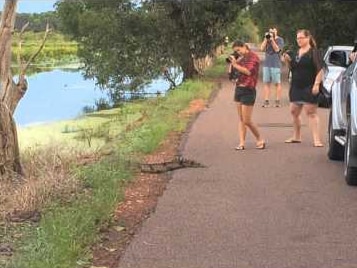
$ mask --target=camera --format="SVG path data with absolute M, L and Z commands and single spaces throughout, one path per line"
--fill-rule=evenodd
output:
M 274 30 L 269 30 L 269 31 L 264 34 L 266 35 L 264 35 L 267 40 L 270 40 L 271 38 L 275 38 L 275 34 Z
M 266 32 L 265 34 L 265 38 L 268 39 L 269 39 L 273 36 L 272 35 L 270 32 Z
M 227 63 L 231 63 L 231 57 L 233 57 L 237 60 L 240 56 L 238 52 L 235 51 L 231 54 L 225 59 Z

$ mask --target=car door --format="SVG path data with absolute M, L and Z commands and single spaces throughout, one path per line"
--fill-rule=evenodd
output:
M 347 68 L 344 74 L 343 79 L 343 90 L 345 93 L 347 97 L 347 101 L 349 101 L 350 112 L 351 116 L 351 134 L 353 135 L 357 135 L 357 96 L 356 87 L 354 79 L 354 76 L 357 69 L 357 62 L 354 62 Z
M 352 64 L 343 72 L 340 81 L 340 99 L 342 116 L 344 125 L 347 126 L 347 122 L 349 113 L 350 112 L 346 109 L 350 107 L 348 102 L 350 94 L 351 82 L 353 70 L 354 69 L 352 65 L 355 65 L 353 64 Z M 350 54 L 346 52 L 346 67 L 348 63 L 348 54 Z
M 341 73 L 345 71 L 347 66 L 348 56 L 352 47 L 347 47 L 344 49 L 332 47 L 329 47 L 324 56 L 324 69 L 323 67 L 324 72 L 323 85 L 325 93 L 329 96 L 333 95 L 332 94 L 331 89 L 332 91 L 332 86 L 334 82 L 341 74 Z

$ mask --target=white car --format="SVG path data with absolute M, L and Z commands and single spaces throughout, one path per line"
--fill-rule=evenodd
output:
M 357 62 L 349 64 L 349 55 L 354 47 L 344 46 L 332 47 L 328 55 L 326 53 L 324 58 L 327 70 L 323 84 L 330 93 L 331 99 L 331 105 L 330 110 L 328 131 L 329 135 L 328 157 L 332 160 L 344 160 L 344 174 L 347 184 L 352 185 L 357 185 Z
M 332 91 L 331 93 L 332 86 L 334 82 L 341 73 L 345 70 L 348 65 L 349 60 L 348 59 L 349 55 L 353 49 L 353 46 L 329 46 L 324 55 L 323 59 L 325 64 L 324 71 L 324 75 L 323 84 L 325 92 L 328 97 L 332 97 Z

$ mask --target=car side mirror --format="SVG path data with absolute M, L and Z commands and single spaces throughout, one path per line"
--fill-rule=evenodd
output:
M 329 57 L 329 62 L 330 64 L 342 67 L 347 67 L 347 56 L 345 52 L 343 51 L 332 51 Z

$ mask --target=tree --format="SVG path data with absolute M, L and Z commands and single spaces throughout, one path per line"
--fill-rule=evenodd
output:
M 333 44 L 352 44 L 357 30 L 357 12 L 355 8 L 355 1 L 333 0 L 320 1 L 316 0 L 303 0 L 299 1 L 291 0 L 273 0 L 269 1 L 260 1 L 252 6 L 250 10 L 252 16 L 259 28 L 262 36 L 265 31 L 272 26 L 277 26 L 281 35 L 291 44 L 295 43 L 296 30 L 303 28 L 309 29 L 313 34 L 316 39 L 319 46 L 324 47 Z
M 239 39 L 245 42 L 252 43 L 257 43 L 261 42 L 261 36 L 259 36 L 259 30 L 255 24 L 254 23 L 250 14 L 247 10 L 243 10 L 237 17 L 234 23 L 232 23 L 230 27 L 229 26 L 227 35 L 228 33 L 229 40 L 232 40 Z
M 39 49 L 31 58 L 28 62 L 23 62 L 19 53 L 18 57 L 20 68 L 20 74 L 17 82 L 13 81 L 13 76 L 11 70 L 11 55 L 12 35 L 15 23 L 17 4 L 18 0 L 6 0 L 4 6 L 1 18 L 0 33 L 0 178 L 2 179 L 24 174 L 21 166 L 19 148 L 17 136 L 17 130 L 13 115 L 19 102 L 27 91 L 27 82 L 25 77 L 26 71 L 30 63 L 38 54 L 42 48 L 47 36 L 48 28 L 43 43 Z M 26 27 L 22 28 L 24 32 Z M 21 42 L 19 44 L 21 47 Z
M 217 47 L 223 44 L 226 35 L 228 26 L 233 23 L 238 15 L 240 10 L 246 6 L 246 0 L 235 0 L 226 0 L 218 1 L 212 0 L 198 1 L 154 0 L 148 2 L 153 5 L 155 11 L 159 14 L 160 18 L 159 24 L 166 26 L 160 28 L 162 37 L 164 35 L 166 53 L 172 57 L 174 61 L 180 65 L 184 74 L 184 78 L 191 78 L 197 74 L 197 70 L 195 67 L 195 60 L 208 56 L 212 56 Z
M 50 24 L 52 30 L 56 30 L 59 28 L 59 24 L 58 19 L 54 11 L 48 11 L 50 12 L 37 13 L 31 14 L 33 13 L 18 13 L 16 16 L 15 29 L 16 31 L 20 31 L 25 24 L 30 23 L 28 27 L 27 26 L 27 31 L 40 32 L 42 33 L 46 27 L 47 24 Z
M 154 14 L 145 12 L 145 10 L 136 6 L 127 0 L 111 1 L 96 1 L 84 0 L 82 1 L 61 1 L 57 3 L 57 12 L 62 21 L 63 30 L 74 38 L 80 44 L 78 54 L 84 64 L 84 71 L 85 77 L 91 78 L 95 78 L 99 86 L 112 89 L 118 91 L 134 91 L 139 90 L 147 83 L 160 74 L 162 66 L 167 65 L 166 59 L 159 53 L 161 46 L 161 41 L 158 35 L 159 30 L 156 27 Z
M 224 0 L 220 1 L 212 0 L 189 1 L 169 0 L 152 0 L 142 1 L 140 5 L 136 5 L 131 0 L 120 0 L 116 1 L 108 0 L 99 1 L 85 0 L 62 0 L 57 3 L 57 12 L 62 21 L 63 29 L 74 37 L 80 43 L 79 54 L 85 65 L 84 70 L 87 77 L 95 78 L 100 86 L 117 90 L 137 90 L 169 68 L 178 66 L 182 70 L 184 79 L 194 77 L 198 72 L 194 62 L 212 54 L 216 47 L 223 44 L 226 26 L 235 19 L 240 9 L 246 5 L 246 0 Z

